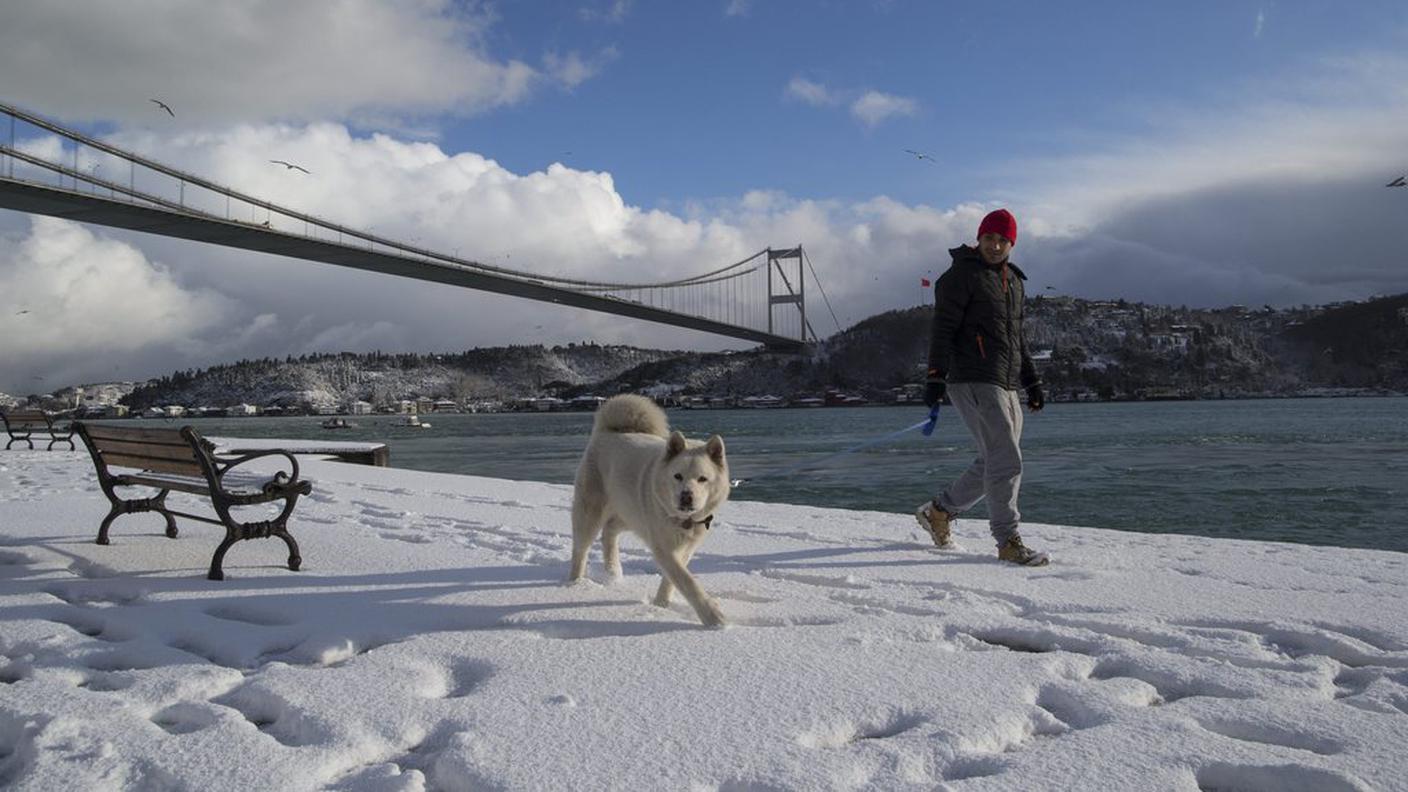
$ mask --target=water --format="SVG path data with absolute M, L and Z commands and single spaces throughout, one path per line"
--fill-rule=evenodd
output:
M 1148 403 L 1055 404 L 1027 419 L 1023 446 L 1026 465 L 1021 501 L 1024 520 L 1106 528 L 1387 549 L 1408 552 L 1408 397 Z M 906 514 L 967 466 L 973 447 L 955 411 L 947 408 L 933 437 L 911 432 L 889 443 L 835 459 L 820 469 L 770 479 L 764 474 L 825 456 L 923 420 L 925 411 L 914 406 L 815 409 L 671 411 L 670 422 L 693 438 L 717 432 L 725 437 L 734 477 L 759 477 L 735 490 L 734 498 L 893 512 Z M 590 427 L 590 413 L 538 414 L 432 415 L 428 431 L 396 427 L 391 416 L 356 417 L 358 428 L 333 432 L 319 428 L 320 418 L 199 419 L 192 421 L 204 434 L 387 442 L 396 467 L 570 484 Z M 966 536 L 982 536 L 986 525 L 969 522 L 960 529 Z M 985 518 L 981 504 L 966 517 Z

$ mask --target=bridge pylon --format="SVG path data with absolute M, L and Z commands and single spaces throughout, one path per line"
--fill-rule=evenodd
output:
M 767 248 L 768 288 L 768 334 L 778 335 L 775 329 L 774 306 L 796 304 L 798 313 L 798 339 L 804 346 L 807 342 L 809 326 L 806 320 L 804 264 L 802 245 L 791 248 L 781 249 Z M 796 285 L 795 290 L 783 264 L 791 259 L 796 261 Z

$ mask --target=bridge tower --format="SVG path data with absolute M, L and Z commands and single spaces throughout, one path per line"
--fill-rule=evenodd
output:
M 807 341 L 808 325 L 806 321 L 804 291 L 804 265 L 802 245 L 787 249 L 767 248 L 768 274 L 768 333 L 774 335 L 774 305 L 796 304 L 799 315 L 799 339 L 804 345 Z M 784 268 L 784 261 L 796 259 L 796 272 L 797 284 L 795 290 Z M 781 287 L 774 289 L 774 272 L 778 277 Z

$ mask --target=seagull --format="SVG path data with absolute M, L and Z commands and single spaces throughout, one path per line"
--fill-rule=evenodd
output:
M 1389 187 L 1401 187 L 1408 186 L 1408 177 L 1403 176 L 1399 176 L 1384 186 Z
M 306 174 L 310 174 L 310 171 L 298 165 L 281 160 L 271 159 L 271 163 L 283 165 L 287 169 L 300 171 Z
M 154 103 L 164 110 L 174 119 L 174 111 L 165 103 L 158 99 L 153 98 L 149 100 Z
M 932 156 L 925 153 L 910 149 L 904 149 L 905 152 L 910 154 L 921 160 L 926 160 L 933 164 L 937 164 L 936 160 Z
M 26 309 L 18 311 L 16 315 L 22 315 L 30 313 L 29 309 Z

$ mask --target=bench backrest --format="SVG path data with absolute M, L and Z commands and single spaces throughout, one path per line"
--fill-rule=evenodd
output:
M 47 428 L 50 424 L 50 417 L 42 410 L 29 408 L 9 410 L 3 413 L 4 422 L 9 429 L 16 430 L 39 428 Z
M 205 477 L 207 464 L 197 448 L 205 442 L 189 428 L 130 428 L 80 422 L 75 426 L 97 462 L 104 466 L 126 467 L 199 477 Z

